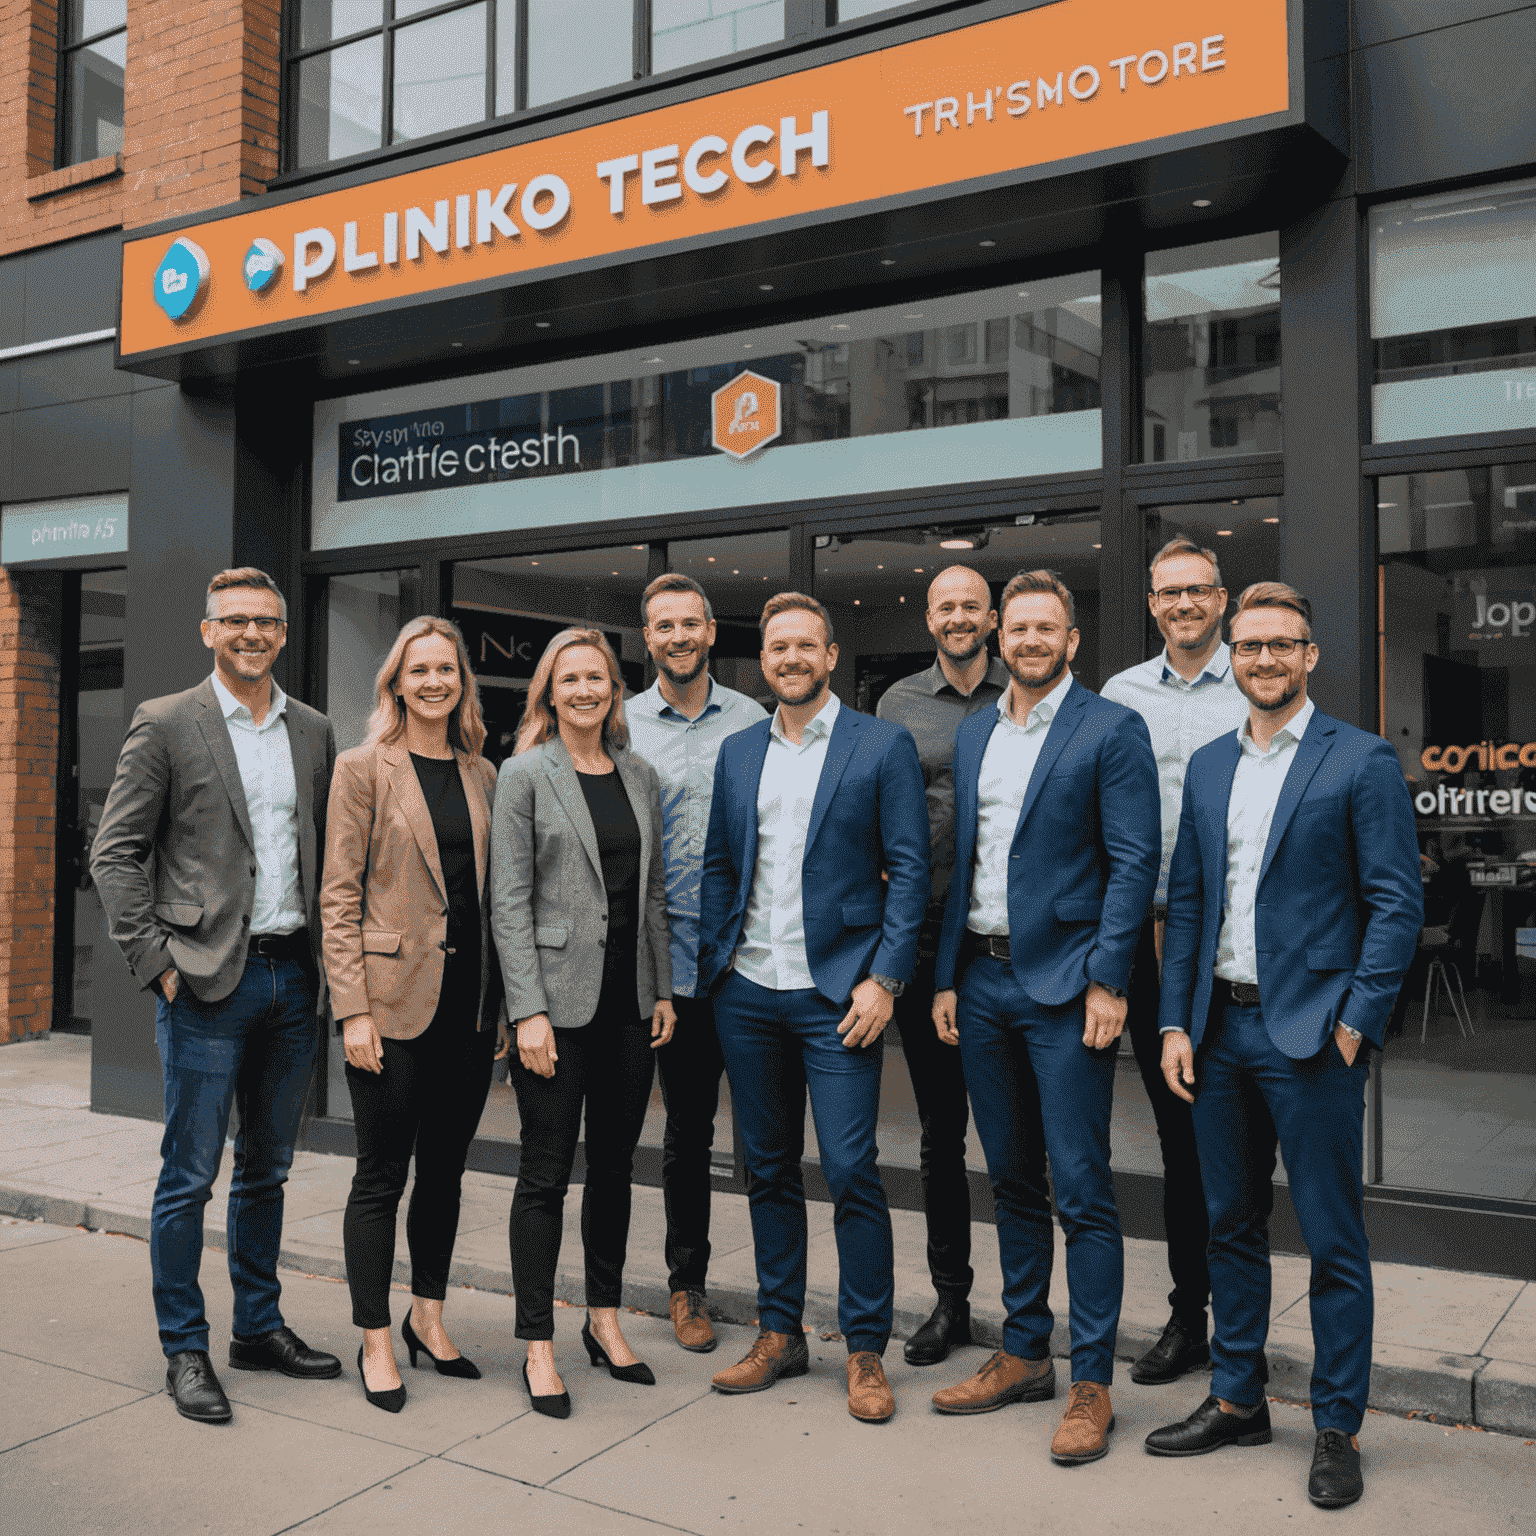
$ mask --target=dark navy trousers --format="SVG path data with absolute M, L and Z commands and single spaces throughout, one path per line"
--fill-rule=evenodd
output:
M 1315 1428 L 1358 1433 L 1367 1403 L 1372 1352 L 1373 1288 L 1363 1216 L 1362 1186 L 1365 1050 L 1347 1065 L 1331 1036 L 1317 1056 L 1298 1061 L 1282 1053 L 1271 1040 L 1259 1008 L 1232 1005 L 1213 1009 L 1197 1055 L 1194 1118 L 1210 1226 L 1212 1393 L 1239 1406 L 1264 1400 L 1264 1350 L 1270 1318 L 1271 1276 L 1268 1234 L 1277 1146 L 1284 1159 L 1292 1201 L 1311 1260 L 1310 1310 L 1314 1347 L 1311 1399 Z
M 846 1048 L 836 1031 L 847 1010 L 813 989 L 774 991 L 731 972 L 715 998 L 715 1025 L 732 1088 L 732 1108 L 742 1137 L 759 1285 L 759 1325 L 776 1333 L 800 1333 L 806 1285 L 808 1234 L 802 1173 L 805 1103 L 808 1089 L 822 1168 L 834 1202 L 834 1230 L 839 1259 L 839 1326 L 850 1352 L 884 1352 L 892 1328 L 894 1293 L 892 1226 L 878 1166 L 876 1135 L 884 1039 L 866 1048 Z

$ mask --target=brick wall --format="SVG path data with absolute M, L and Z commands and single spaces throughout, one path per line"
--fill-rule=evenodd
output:
M 0 914 L 0 1043 L 49 1029 L 51 1020 L 53 980 L 53 926 L 55 879 L 55 777 L 58 748 L 61 604 L 62 578 L 54 572 L 9 573 L 0 567 Z

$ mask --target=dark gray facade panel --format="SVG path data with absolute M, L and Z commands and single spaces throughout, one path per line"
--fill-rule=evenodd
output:
M 1361 51 L 1355 57 L 1356 149 L 1359 191 L 1364 195 L 1530 165 L 1536 142 L 1532 103 L 1536 100 L 1536 6 L 1411 37 Z
M 18 377 L 20 370 L 20 361 L 14 362 L 0 362 L 0 414 L 12 412 L 17 408 L 18 390 Z
M 26 255 L 19 255 L 0 261 L 0 349 L 22 344 L 24 337 L 24 308 Z
M 101 343 L 22 358 L 3 366 L 14 370 L 17 378 L 15 409 L 24 410 L 132 392 L 132 386 L 115 366 L 115 350 L 112 342 Z
M 1353 5 L 1356 45 L 1366 47 L 1529 7 L 1510 0 L 1355 0 Z
M 0 503 L 15 499 L 13 492 L 13 415 L 3 413 L 0 417 Z
M 116 327 L 121 240 L 116 231 L 30 252 L 25 263 L 25 312 L 23 342 L 35 342 Z
M 124 394 L 13 413 L 10 418 L 15 443 L 22 445 L 14 465 L 12 498 L 18 501 L 93 494 L 121 490 L 128 481 L 131 395 Z

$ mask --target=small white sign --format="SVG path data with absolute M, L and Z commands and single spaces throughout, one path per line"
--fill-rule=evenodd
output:
M 128 550 L 128 497 L 124 494 L 9 505 L 0 510 L 0 565 L 10 567 L 83 555 L 125 554 Z

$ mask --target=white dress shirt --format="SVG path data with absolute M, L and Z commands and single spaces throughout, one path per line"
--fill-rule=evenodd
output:
M 262 724 L 258 728 L 248 707 L 235 698 L 215 673 L 212 679 L 240 771 L 254 841 L 257 872 L 250 932 L 252 936 L 291 934 L 307 924 L 300 882 L 296 785 L 291 748 L 285 717 L 287 697 L 274 679 L 271 683 L 271 703 Z
M 1233 676 L 1229 647 L 1221 642 L 1193 681 L 1185 679 L 1169 665 L 1167 648 L 1154 659 L 1122 671 L 1103 685 L 1101 696 L 1137 711 L 1148 725 L 1158 770 L 1161 811 L 1162 859 L 1154 902 L 1166 904 L 1169 871 L 1178 831 L 1186 771 L 1193 752 L 1230 731 L 1240 729 L 1247 717 L 1248 705 Z
M 798 746 L 784 735 L 780 709 L 774 712 L 757 798 L 758 838 L 755 870 L 740 943 L 735 954 L 735 967 L 745 978 L 773 991 L 814 988 L 805 947 L 802 870 L 812 808 L 841 702 L 829 692 L 827 702 L 804 728 Z
M 982 760 L 978 783 L 978 814 L 968 926 L 974 933 L 1005 936 L 1009 930 L 1007 897 L 1010 855 L 1025 794 L 1051 723 L 1074 681 L 1069 670 L 1051 692 L 1031 709 L 1023 726 L 1016 724 L 1010 714 L 1011 686 L 997 701 L 999 720 L 991 735 Z
M 1274 814 L 1285 778 L 1316 707 L 1309 698 L 1291 721 L 1273 736 L 1267 751 L 1260 751 L 1250 735 L 1247 721 L 1237 732 L 1241 753 L 1233 778 L 1227 816 L 1227 850 L 1226 909 L 1218 943 L 1214 974 L 1229 981 L 1257 985 L 1256 900 L 1260 872 Z

